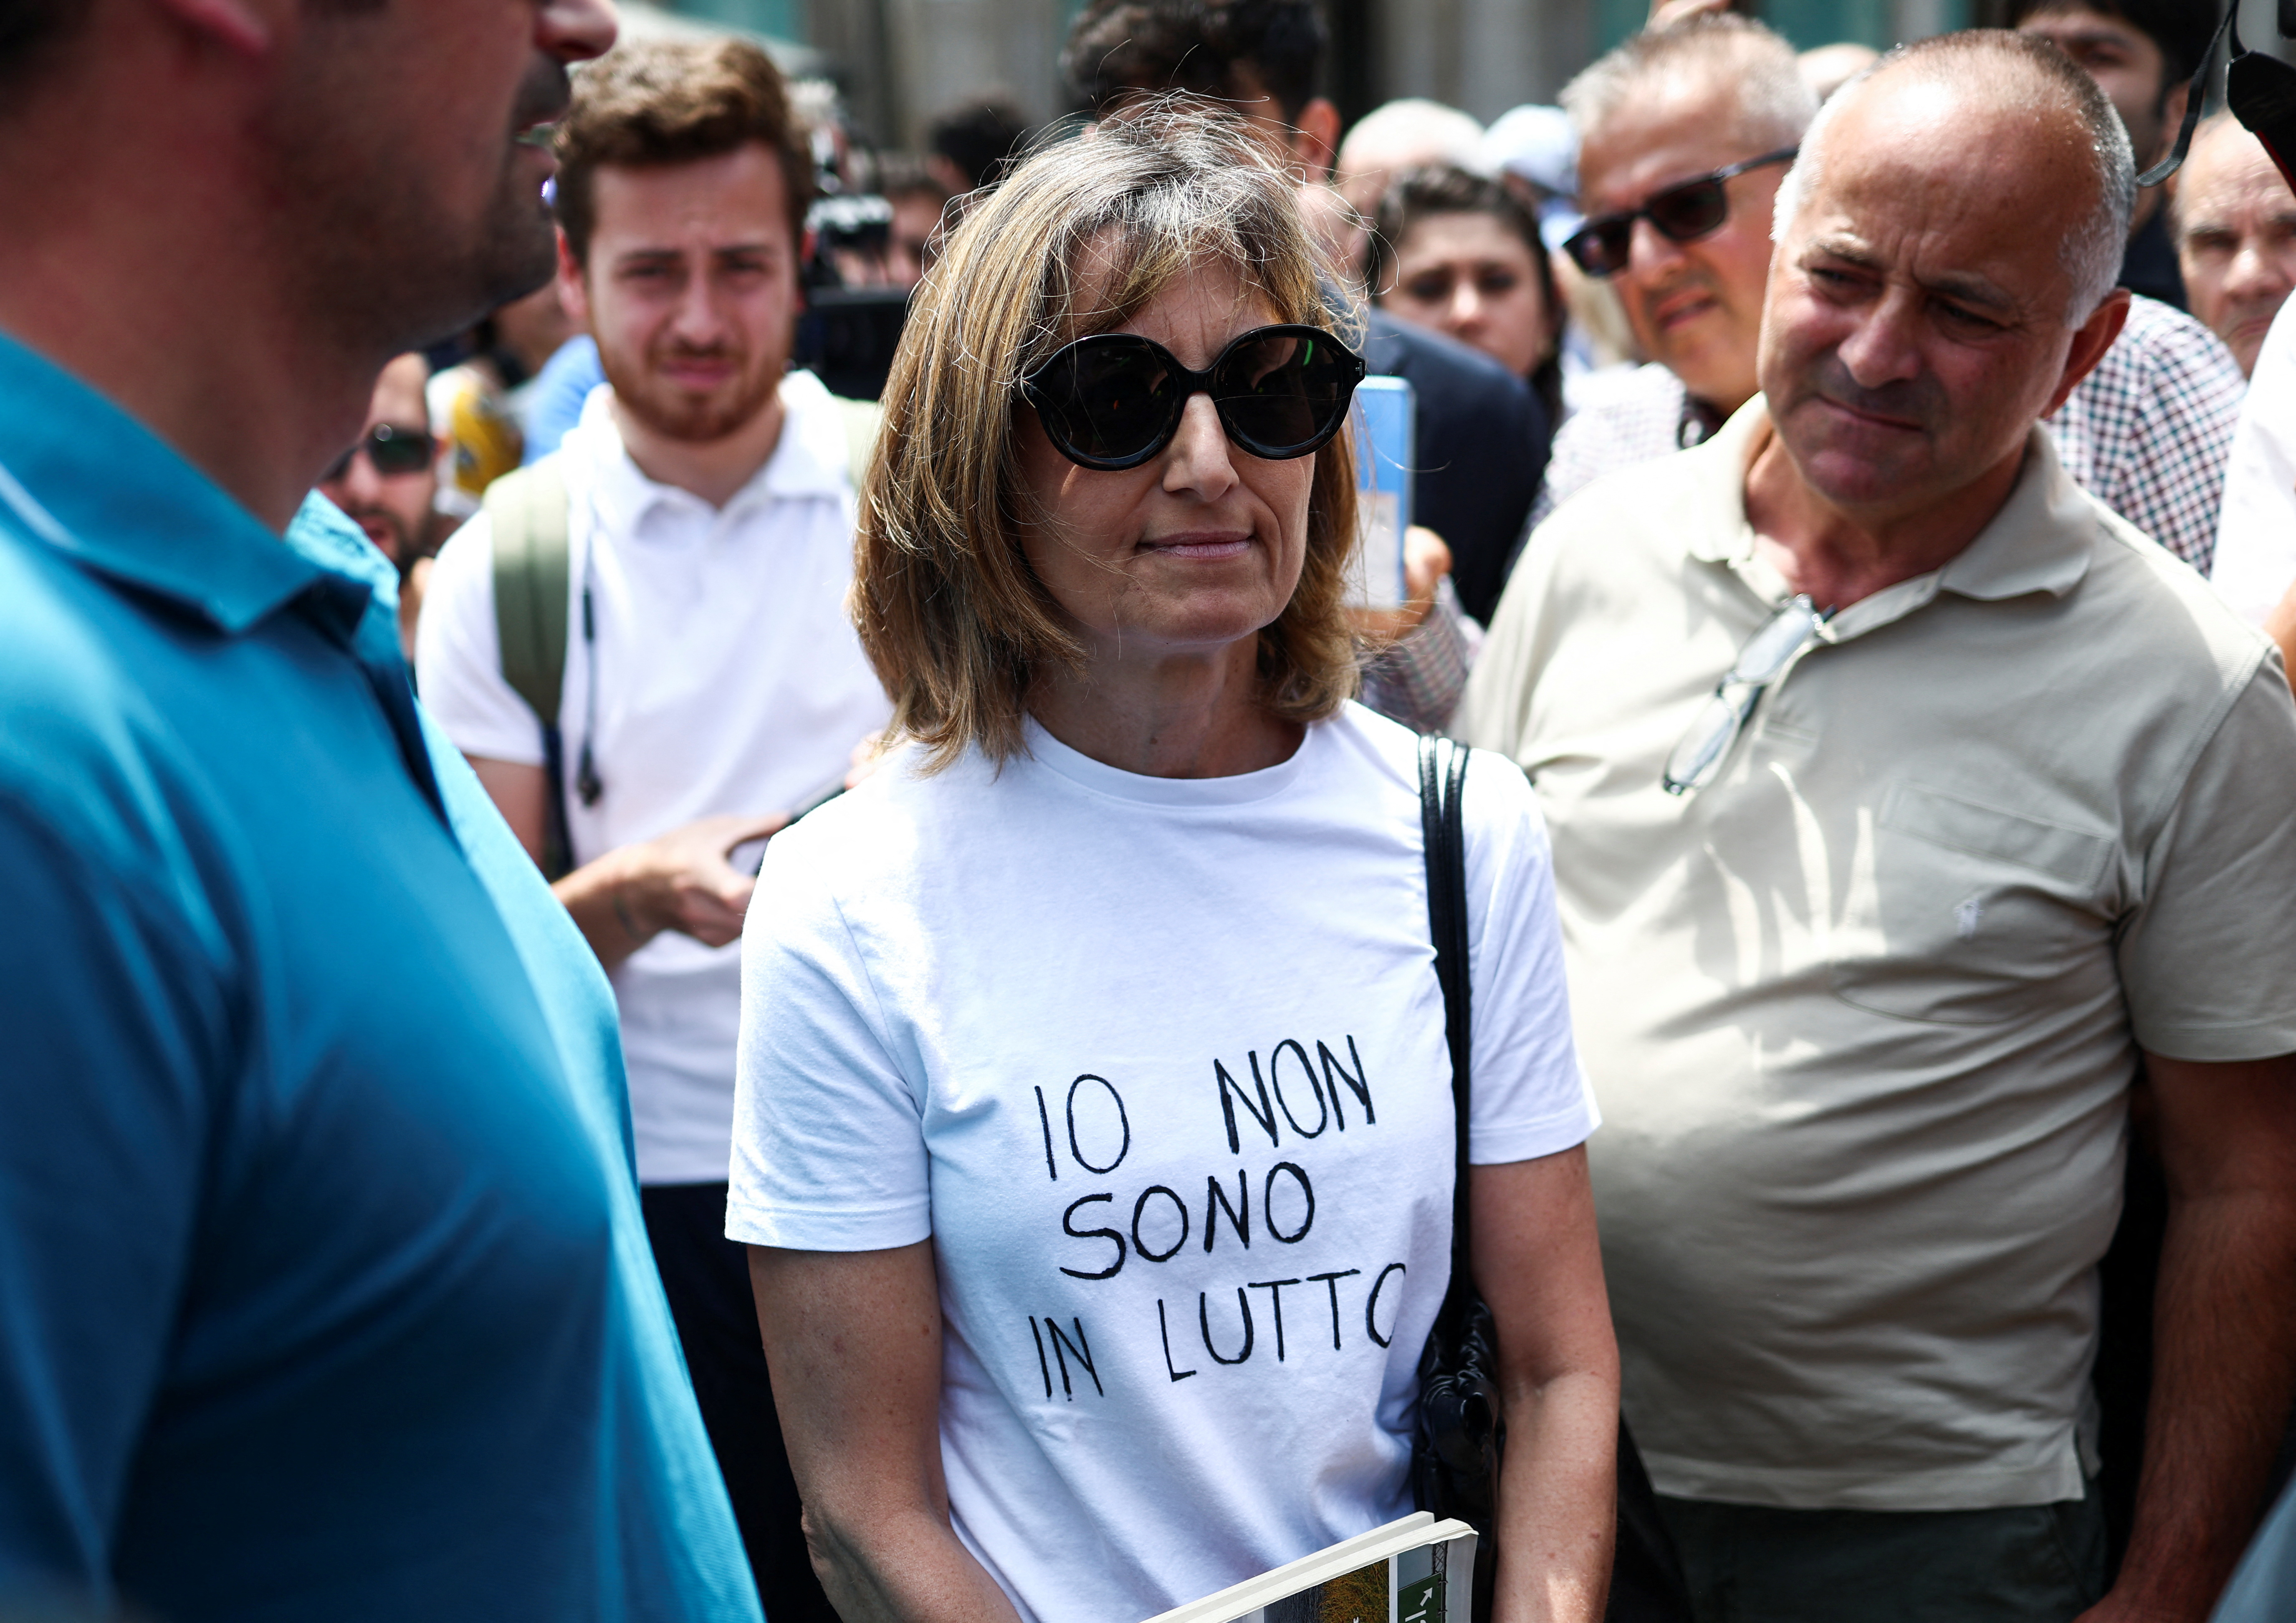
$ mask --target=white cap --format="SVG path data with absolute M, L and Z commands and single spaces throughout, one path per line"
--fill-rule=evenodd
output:
M 1578 138 L 1564 111 L 1553 105 L 1524 104 L 1504 113 L 1485 133 L 1481 156 L 1487 169 L 1513 175 L 1538 187 L 1544 194 L 1538 209 L 1541 237 L 1550 250 L 1559 250 L 1563 241 L 1578 229 L 1584 219 L 1575 206 Z
M 1483 138 L 1482 158 L 1489 171 L 1506 170 L 1553 194 L 1568 198 L 1575 195 L 1578 139 L 1564 111 L 1557 106 L 1529 104 L 1511 109 L 1489 127 Z

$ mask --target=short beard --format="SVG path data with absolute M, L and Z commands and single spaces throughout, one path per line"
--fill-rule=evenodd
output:
M 729 402 L 718 397 L 697 400 L 659 384 L 649 357 L 636 365 L 601 346 L 601 363 L 618 406 L 653 432 L 676 442 L 701 445 L 721 441 L 750 425 L 768 407 L 777 391 L 781 379 L 767 367 L 737 374 L 737 392 Z
M 394 544 L 388 552 L 400 578 L 404 579 L 419 555 L 422 539 L 420 525 L 410 527 L 402 515 L 389 508 L 379 505 L 350 505 L 339 504 L 345 514 L 355 522 L 363 525 L 370 518 L 379 520 L 394 537 Z

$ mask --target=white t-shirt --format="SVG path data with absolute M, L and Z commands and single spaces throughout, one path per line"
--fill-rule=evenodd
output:
M 2251 624 L 2261 625 L 2296 580 L 2296 299 L 2282 306 L 2262 346 L 2236 427 L 2229 457 L 2211 581 L 2229 605 Z
M 792 373 L 781 386 L 785 426 L 771 459 L 722 509 L 644 476 L 630 459 L 611 419 L 610 389 L 596 389 L 556 456 L 570 491 L 569 645 L 560 713 L 571 848 L 578 863 L 715 814 L 770 813 L 804 805 L 841 777 L 855 743 L 886 722 L 890 709 L 844 608 L 851 571 L 854 503 L 840 410 L 811 373 Z M 638 1174 L 644 1184 L 715 1182 L 726 1177 L 739 996 L 739 953 L 667 931 L 612 971 L 628 1069 Z M 501 676 L 489 521 L 483 512 L 447 542 L 430 578 L 418 631 L 416 660 L 422 699 L 464 754 L 537 766 L 545 762 L 538 718 Z M 571 783 L 586 735 L 604 791 L 586 807 Z M 581 636 L 584 581 L 589 581 L 595 627 L 594 658 Z M 594 727 L 588 715 L 594 671 L 597 676 Z
M 773 846 L 745 937 L 742 1032 L 727 1234 L 750 1243 L 840 1252 L 934 1242 L 945 1322 L 941 1439 L 955 1529 L 1028 1618 L 1119 1623 L 1148 1616 L 1406 1513 L 1416 1362 L 1447 1282 L 1454 1136 L 1442 999 L 1431 968 L 1414 734 L 1352 704 L 1274 768 L 1213 780 L 1144 778 L 1092 761 L 1030 725 L 1029 755 L 995 772 L 976 754 L 925 778 L 904 757 Z M 1465 792 L 1474 1047 L 1472 1159 L 1508 1163 L 1569 1149 L 1595 1125 L 1570 1037 L 1546 836 L 1526 781 L 1503 758 L 1477 758 Z

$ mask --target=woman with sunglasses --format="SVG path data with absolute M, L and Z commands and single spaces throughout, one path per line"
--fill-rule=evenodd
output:
M 884 436 L 864 496 L 854 605 L 904 740 L 873 777 L 773 842 L 750 916 L 728 1234 L 749 1243 L 767 1354 L 817 1570 L 846 1618 L 1128 1623 L 1407 1514 L 1418 1359 L 1447 1280 L 1455 1130 L 1442 998 L 1431 969 L 1414 736 L 1349 702 L 1357 667 L 1344 612 L 1355 490 L 1343 422 L 1362 365 L 1338 333 L 1290 181 L 1234 120 L 1164 108 L 1036 156 L 964 223 L 920 291 L 889 384 Z M 1501 1619 L 1595 1619 L 1608 1572 L 1617 1373 L 1580 1143 L 1594 1123 L 1570 1043 L 1545 839 L 1524 781 L 1503 762 L 1475 759 L 1464 791 L 1474 1021 L 1471 1201 L 1475 1276 L 1495 1311 L 1509 1439 L 1497 1538 Z

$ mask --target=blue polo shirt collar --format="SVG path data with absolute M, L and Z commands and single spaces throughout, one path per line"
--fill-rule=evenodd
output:
M 333 638 L 361 668 L 398 741 L 409 775 L 443 823 L 447 819 L 398 645 L 393 593 L 377 594 L 376 572 L 390 567 L 323 498 L 311 497 L 283 539 L 144 426 L 62 369 L 0 332 L 0 523 L 11 515 L 28 533 L 97 574 L 192 611 L 227 636 L 242 636 L 291 605 Z M 86 471 L 99 458 L 107 477 L 91 480 Z
M 348 642 L 366 607 L 371 589 L 297 553 L 156 435 L 79 380 L 4 333 L 0 333 L 0 504 L 28 532 L 94 571 L 193 611 L 228 635 L 241 635 L 284 606 L 307 596 L 313 617 Z M 90 447 L 104 447 L 107 477 L 97 482 L 86 478 Z

